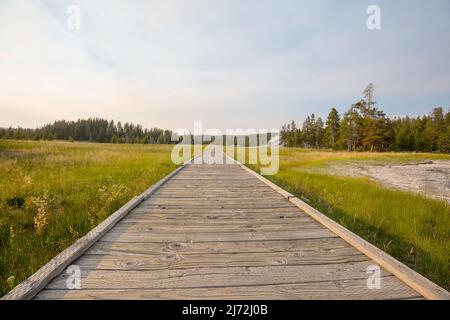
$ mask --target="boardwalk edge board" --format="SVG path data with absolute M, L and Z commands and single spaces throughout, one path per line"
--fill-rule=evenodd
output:
M 306 203 L 259 174 L 231 157 L 225 153 L 225 156 L 231 161 L 235 163 L 267 185 L 318 222 L 374 261 L 386 270 L 394 275 L 410 287 L 415 290 L 426 298 L 432 300 L 450 300 L 450 293 L 444 289 L 418 273 L 378 248 L 326 216 Z
M 142 202 L 148 198 L 162 186 L 166 182 L 185 168 L 187 164 L 191 163 L 196 158 L 192 158 L 184 163 L 175 170 L 153 185 L 141 194 L 133 198 L 123 206 L 90 231 L 84 236 L 79 239 L 73 244 L 64 250 L 52 259 L 35 273 L 18 285 L 11 291 L 1 298 L 1 300 L 30 300 L 43 289 L 51 280 L 62 272 L 72 262 L 79 257 L 96 242 L 102 237 Z

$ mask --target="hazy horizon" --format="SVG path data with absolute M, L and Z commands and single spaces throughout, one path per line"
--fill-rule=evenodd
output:
M 0 127 L 16 127 L 33 128 L 62 119 L 73 120 L 97 117 L 116 121 L 137 123 L 147 128 L 191 129 L 195 120 L 201 120 L 205 128 L 277 128 L 292 120 L 300 122 L 311 112 L 324 118 L 333 106 L 342 113 L 362 97 L 362 91 L 369 82 L 375 83 L 378 106 L 390 116 L 423 115 L 440 105 L 446 112 L 450 106 L 450 37 L 445 36 L 450 28 L 450 2 L 443 0 L 429 2 L 415 1 L 299 1 L 193 1 L 91 1 L 83 0 L 63 1 L 51 0 L 45 1 L 1 0 L 0 8 Z M 381 30 L 369 30 L 366 25 L 368 5 L 377 4 L 381 10 Z M 71 30 L 67 25 L 69 5 L 77 5 L 81 11 L 80 29 Z

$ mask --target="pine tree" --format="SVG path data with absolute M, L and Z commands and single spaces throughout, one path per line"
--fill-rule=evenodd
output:
M 323 144 L 326 148 L 327 147 L 335 149 L 337 147 L 337 143 L 339 135 L 340 127 L 340 117 L 338 111 L 334 108 L 333 107 L 327 118 L 326 125 L 324 133 Z
M 394 133 L 394 140 L 392 143 L 392 149 L 398 151 L 410 151 L 414 150 L 414 145 L 412 127 L 411 121 L 409 117 L 404 118 L 406 119 L 395 119 L 393 124 L 394 128 L 393 127 Z
M 384 112 L 380 111 L 375 108 L 368 108 L 363 116 L 363 133 L 362 144 L 365 149 L 372 151 L 377 151 L 386 150 L 388 143 L 387 138 L 388 128 L 388 124 Z
M 367 103 L 367 106 L 369 109 L 374 107 L 376 103 L 375 101 L 375 97 L 374 90 L 375 92 L 375 87 L 373 83 L 369 83 L 368 85 L 363 92 L 364 98 Z
M 389 131 L 389 122 L 384 113 L 384 112 L 374 107 L 376 103 L 374 91 L 374 86 L 371 82 L 365 89 L 363 93 L 365 98 L 355 105 L 363 120 L 362 127 L 362 145 L 364 149 L 372 151 L 379 151 L 387 149 L 389 145 L 388 137 Z
M 322 117 L 318 117 L 315 123 L 314 130 L 315 130 L 315 134 L 314 138 L 315 138 L 314 144 L 316 148 L 318 148 L 322 147 L 323 138 L 324 134 L 324 124 L 322 119 L 320 118 Z
M 56 139 L 56 135 L 53 133 L 49 133 L 47 136 L 47 140 L 50 141 L 52 141 Z
M 446 149 L 445 121 L 443 111 L 441 107 L 433 109 L 429 117 L 426 117 L 425 126 L 423 133 L 423 139 L 425 146 L 425 151 L 433 152 L 434 151 L 443 151 L 440 149 Z
M 342 120 L 339 139 L 339 144 L 340 148 L 345 148 L 349 151 L 355 151 L 361 145 L 362 137 L 362 119 L 358 111 L 359 103 L 352 105 L 349 111 L 344 114 L 344 118 Z
M 315 114 L 314 113 L 310 116 L 308 115 L 303 124 L 302 129 L 302 140 L 305 146 L 306 147 L 310 148 L 315 147 L 317 147 L 317 136 L 318 132 L 317 127 Z
M 433 116 L 436 128 L 438 132 L 437 145 L 437 151 L 442 152 L 450 152 L 450 112 L 444 115 L 442 108 L 436 108 L 433 113 Z

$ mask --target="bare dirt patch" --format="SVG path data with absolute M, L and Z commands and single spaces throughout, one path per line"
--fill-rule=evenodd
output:
M 356 164 L 334 165 L 326 170 L 328 173 L 351 176 L 362 176 L 369 177 L 381 183 L 385 186 L 415 192 L 429 197 L 446 200 L 450 204 L 450 161 L 442 160 L 436 161 L 427 161 L 419 163 L 412 163 L 393 165 L 366 165 Z

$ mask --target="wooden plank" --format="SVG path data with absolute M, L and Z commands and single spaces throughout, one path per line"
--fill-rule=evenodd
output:
M 191 210 L 187 211 L 183 210 L 162 209 L 160 210 L 149 210 L 135 211 L 130 215 L 130 219 L 140 220 L 141 219 L 147 220 L 162 219 L 159 221 L 173 220 L 177 220 L 181 219 L 185 220 L 190 219 L 200 219 L 213 221 L 218 220 L 230 220 L 234 221 L 240 219 L 250 219 L 254 221 L 254 219 L 287 220 L 291 220 L 296 218 L 296 213 L 291 210 L 282 210 L 278 209 L 273 212 L 256 212 L 246 211 L 242 212 L 238 211 L 222 210 Z M 312 218 L 304 214 L 299 214 L 299 221 L 303 220 L 308 221 Z
M 191 192 L 192 196 L 192 190 L 200 190 L 208 194 L 221 194 L 226 193 L 230 194 L 243 193 L 263 193 L 271 190 L 266 186 L 262 186 L 246 185 L 248 186 L 240 185 L 234 186 L 230 185 L 222 186 L 219 189 L 218 186 L 212 186 L 190 185 L 184 185 L 182 186 L 171 186 L 163 190 L 165 191 L 175 193 L 187 192 Z
M 143 222 L 166 223 L 170 224 L 183 223 L 188 220 L 194 223 L 203 222 L 210 224 L 212 223 L 225 222 L 232 224 L 249 223 L 254 223 L 256 218 L 263 224 L 268 223 L 281 224 L 293 222 L 299 222 L 304 221 L 309 222 L 311 218 L 307 216 L 301 216 L 297 219 L 292 212 L 288 212 L 288 211 L 262 215 L 262 214 L 249 212 L 245 213 L 241 213 L 237 212 L 233 213 L 209 213 L 204 211 L 196 213 L 176 213 L 170 212 L 166 213 L 162 212 L 154 212 L 150 214 L 146 213 L 133 213 L 127 221 L 134 222 Z
M 146 199 L 167 181 L 180 172 L 185 167 L 182 166 L 177 169 L 155 184 L 140 195 L 132 199 L 122 207 L 107 218 L 101 223 L 89 232 L 51 260 L 30 277 L 17 286 L 2 298 L 2 300 L 31 299 L 41 290 L 45 287 L 49 281 L 64 270 L 68 265 L 82 254 L 87 249 L 112 228 L 118 222 L 124 217 L 133 209 Z
M 204 181 L 200 181 L 193 179 L 186 181 L 172 180 L 170 186 L 175 186 L 181 188 L 187 186 L 195 186 L 204 187 L 209 186 L 217 188 L 219 187 L 234 188 L 247 188 L 251 187 L 260 188 L 267 188 L 267 186 L 263 183 L 259 181 L 254 180 L 234 181 L 224 181 L 220 179 L 220 184 L 217 183 L 217 180 L 212 180 L 207 183 Z
M 367 290 L 366 279 L 348 279 L 337 281 L 309 282 L 294 284 L 281 284 L 250 286 L 231 286 L 203 288 L 182 288 L 160 289 L 118 289 L 48 290 L 44 290 L 35 298 L 44 300 L 51 299 L 74 299 L 78 300 L 107 299 L 113 300 L 122 299 L 160 299 L 171 300 L 175 299 L 230 300 L 273 300 L 286 299 L 331 300 L 350 300 L 413 299 L 420 299 L 416 292 L 405 286 L 395 276 L 387 276 L 380 278 L 383 285 L 383 290 Z
M 259 193 L 247 193 L 243 194 L 242 192 L 226 193 L 211 193 L 205 192 L 204 194 L 200 194 L 192 195 L 192 190 L 189 192 L 167 193 L 163 193 L 155 195 L 158 199 L 171 200 L 173 199 L 181 201 L 183 199 L 202 200 L 225 201 L 235 200 L 242 199 L 242 201 L 252 201 L 256 199 L 271 199 L 279 201 L 284 199 L 280 196 L 269 192 Z
M 172 191 L 193 191 L 201 190 L 205 192 L 212 192 L 216 193 L 221 192 L 247 192 L 256 191 L 267 190 L 267 186 L 251 184 L 222 184 L 224 183 L 218 184 L 210 184 L 204 185 L 206 184 L 197 183 L 199 184 L 183 184 L 173 185 L 166 189 Z
M 252 170 L 227 156 L 230 159 L 234 161 L 248 172 L 266 184 L 274 190 L 287 197 L 290 202 L 309 215 L 328 229 L 343 239 L 379 264 L 384 268 L 396 276 L 402 281 L 428 299 L 450 299 L 450 293 L 416 272 L 386 253 L 358 236 L 299 199 L 292 195 L 288 195 L 285 191 L 273 183 Z
M 288 266 L 240 267 L 197 268 L 185 269 L 161 270 L 157 272 L 139 271 L 95 270 L 81 271 L 81 289 L 118 289 L 122 288 L 137 289 L 160 288 L 206 288 L 222 286 L 243 286 L 297 283 L 327 281 L 339 281 L 347 279 L 363 279 L 367 281 L 367 269 L 373 262 L 367 261 L 353 263 L 337 264 Z M 68 274 L 62 273 L 47 285 L 47 289 L 67 289 L 66 282 Z M 385 276 L 390 274 L 382 270 L 380 275 Z
M 195 194 L 192 194 L 194 189 L 188 189 L 181 192 L 174 192 L 171 194 L 162 194 L 156 195 L 151 201 L 147 201 L 148 204 L 155 201 L 170 202 L 168 201 L 177 202 L 185 201 L 188 202 L 199 202 L 214 201 L 233 202 L 237 201 L 241 198 L 243 203 L 254 203 L 256 199 L 266 202 L 272 201 L 277 202 L 284 202 L 288 203 L 288 201 L 279 195 L 271 193 L 252 193 L 244 191 L 232 192 L 227 192 L 225 191 L 213 193 L 208 189 L 203 190 L 199 189 L 195 189 Z
M 190 241 L 194 242 L 217 241 L 221 241 L 225 242 L 232 241 L 250 241 L 304 239 L 310 239 L 332 237 L 338 237 L 327 229 L 319 228 L 297 231 L 256 232 L 243 232 L 221 233 L 214 232 L 206 233 L 176 233 L 172 234 L 162 233 L 134 233 L 118 232 L 112 230 L 103 236 L 102 241 L 133 242 L 183 242 Z
M 262 198 L 267 199 L 271 199 L 280 200 L 279 196 L 274 195 L 269 192 L 259 193 L 247 193 L 243 194 L 243 192 L 223 193 L 213 193 L 205 191 L 205 193 L 201 195 L 200 194 L 196 195 L 192 195 L 192 190 L 191 193 L 187 192 L 169 193 L 164 193 L 156 195 L 159 199 L 191 199 L 198 200 L 196 199 L 221 200 L 234 200 L 243 198 L 243 201 L 248 200 L 260 199 Z
M 274 191 L 268 190 L 267 187 L 263 187 L 247 186 L 249 187 L 241 186 L 224 186 L 219 189 L 219 188 L 211 186 L 204 187 L 198 186 L 182 186 L 174 188 L 176 187 L 165 188 L 164 191 L 168 193 L 177 194 L 184 194 L 182 193 L 193 195 L 193 193 L 196 194 L 196 192 L 191 192 L 195 189 L 192 188 L 197 188 L 206 194 L 216 195 L 220 195 L 222 194 L 226 195 L 247 194 L 252 194 L 263 195 Z M 197 191 L 197 189 L 194 190 Z
M 282 212 L 270 214 L 250 213 L 241 213 L 237 212 L 231 213 L 172 213 L 163 213 L 152 212 L 151 214 L 147 213 L 132 213 L 126 221 L 133 222 L 145 222 L 159 224 L 165 223 L 170 224 L 184 223 L 187 221 L 192 221 L 192 223 L 201 223 L 210 224 L 218 222 L 226 222 L 229 224 L 247 224 L 254 223 L 256 218 L 260 224 L 282 224 L 306 221 L 311 221 L 312 218 L 308 216 L 302 216 L 296 217 L 294 212 Z
M 299 250 L 295 252 L 253 253 L 238 253 L 192 254 L 186 255 L 182 253 L 155 255 L 144 255 L 140 254 L 118 255 L 109 254 L 105 255 L 82 255 L 75 263 L 85 272 L 88 270 L 144 270 L 156 272 L 163 270 L 170 270 L 196 268 L 235 267 L 254 267 L 287 265 L 285 266 L 302 265 L 317 265 L 350 263 L 368 261 L 367 257 L 353 248 L 347 247 L 348 248 L 335 249 L 326 255 L 313 251 L 303 250 Z
M 262 183 L 258 184 L 252 183 L 247 183 L 229 184 L 231 183 L 225 184 L 221 182 L 213 185 L 208 185 L 208 190 L 220 191 L 229 190 L 245 190 L 249 191 L 253 190 L 270 190 L 268 186 Z M 178 182 L 178 183 L 169 182 L 165 189 L 166 190 L 176 189 L 181 190 L 186 190 L 186 187 L 194 186 L 206 188 L 204 183 L 198 182 L 200 183 L 182 183 Z
M 255 215 L 263 217 L 268 217 L 273 215 L 277 216 L 281 214 L 287 215 L 289 214 L 293 215 L 306 216 L 310 216 L 299 211 L 294 207 L 266 208 L 196 208 L 166 208 L 151 206 L 153 207 L 146 207 L 140 206 L 133 210 L 133 216 L 146 216 L 162 214 L 185 214 L 216 215 L 238 214 L 245 215 Z
M 174 206 L 179 205 L 194 205 L 205 206 L 209 204 L 212 206 L 215 206 L 219 204 L 228 205 L 232 205 L 239 204 L 239 198 L 235 197 L 231 198 L 223 198 L 221 199 L 217 197 L 213 198 L 172 198 L 157 197 L 159 198 L 154 198 L 150 201 L 148 200 L 141 204 L 144 207 L 159 205 L 173 204 Z M 288 207 L 295 208 L 288 200 L 272 197 L 266 200 L 265 197 L 258 198 L 242 197 L 244 198 L 240 205 L 246 205 L 241 208 L 251 208 L 258 207 L 262 208 L 277 207 Z
M 151 208 L 174 209 L 234 209 L 251 209 L 256 210 L 270 208 L 276 209 L 279 208 L 292 208 L 292 204 L 288 203 L 272 203 L 262 204 L 258 203 L 250 204 L 246 203 L 238 204 L 239 203 L 233 204 L 214 204 L 216 205 L 190 203 L 188 204 L 173 204 L 167 203 L 169 204 L 142 204 L 141 207 L 144 208 Z
M 323 238 L 321 239 L 284 240 L 264 241 L 255 241 L 222 242 L 195 242 L 197 243 L 183 242 L 155 243 L 149 242 L 134 242 L 130 243 L 120 242 L 104 242 L 100 240 L 85 252 L 85 254 L 102 254 L 125 255 L 141 254 L 144 255 L 157 255 L 182 253 L 183 255 L 194 254 L 234 253 L 262 253 L 285 252 L 314 251 L 318 254 L 325 255 L 333 254 L 337 250 L 345 248 L 356 249 L 350 246 L 340 238 Z
M 319 225 L 316 221 L 312 220 L 313 221 L 302 221 L 299 223 L 271 224 L 259 224 L 255 222 L 247 224 L 235 224 L 219 223 L 215 222 L 207 224 L 203 223 L 196 224 L 191 222 L 172 224 L 168 224 L 162 223 L 158 224 L 143 222 L 135 222 L 123 221 L 116 225 L 114 229 L 115 232 L 132 233 L 167 233 L 167 234 L 184 232 L 187 233 L 207 233 L 216 232 L 220 233 L 253 232 L 265 232 L 288 231 L 297 231 L 314 229 L 318 229 Z
M 133 216 L 128 217 L 125 222 L 130 224 L 137 223 L 144 223 L 151 224 L 155 226 L 161 225 L 170 226 L 174 226 L 176 225 L 181 226 L 186 225 L 188 220 L 191 225 L 201 225 L 216 226 L 222 223 L 227 226 L 251 225 L 257 223 L 257 225 L 289 225 L 313 222 L 312 218 L 307 216 L 293 217 L 292 215 L 288 217 L 284 216 L 282 217 L 278 216 L 268 217 L 260 215 L 254 215 L 249 218 L 243 217 L 240 215 L 230 215 L 232 214 L 217 216 L 197 215 L 192 215 L 177 214 L 169 216 L 160 214 L 157 217 L 155 213 L 151 215 L 143 215 L 139 217 Z

